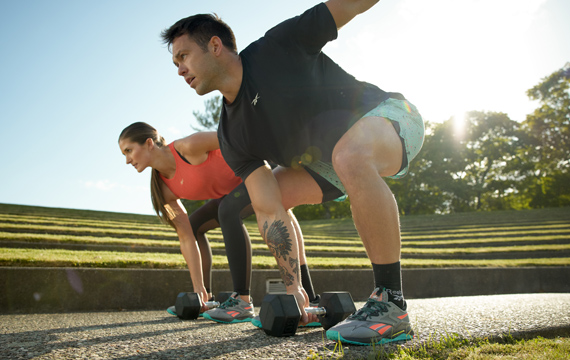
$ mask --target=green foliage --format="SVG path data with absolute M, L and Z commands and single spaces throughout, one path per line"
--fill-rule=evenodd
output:
M 181 201 L 188 214 L 191 214 L 202 206 L 208 201 L 206 200 L 191 200 L 181 199 Z
M 570 205 L 570 111 L 570 95 L 569 91 L 570 63 L 562 69 L 552 74 L 528 92 L 530 98 L 541 101 L 541 107 L 528 117 L 522 124 L 509 119 L 505 113 L 471 111 L 463 120 L 452 118 L 442 123 L 426 123 L 426 136 L 423 147 L 417 158 L 412 161 L 408 177 L 398 180 L 386 180 L 397 198 L 401 215 L 444 213 L 554 207 Z
M 193 114 L 198 122 L 200 126 L 199 128 L 193 127 L 192 128 L 197 131 L 209 131 L 216 130 L 220 119 L 222 106 L 223 102 L 221 96 L 217 96 L 212 98 L 205 100 L 205 112 L 193 111 Z
M 343 201 L 331 201 L 326 203 L 314 205 L 302 205 L 293 209 L 293 211 L 298 220 L 307 220 L 330 219 L 339 219 L 351 217 L 350 201 L 348 198 Z
M 527 177 L 524 182 L 525 189 L 523 193 L 527 199 L 530 207 L 537 208 L 555 206 L 564 206 L 570 204 L 570 74 L 570 63 L 567 63 L 564 67 L 545 78 L 537 85 L 526 93 L 531 99 L 540 101 L 541 106 L 528 116 L 523 124 L 529 136 L 529 141 L 525 150 L 526 159 L 528 163 Z

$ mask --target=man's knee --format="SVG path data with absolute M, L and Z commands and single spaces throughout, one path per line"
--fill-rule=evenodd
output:
M 355 146 L 352 144 L 343 144 L 343 146 L 337 146 L 333 152 L 332 161 L 333 167 L 339 178 L 346 187 L 346 182 L 349 182 L 353 178 L 360 176 L 362 172 L 364 172 L 366 168 L 372 166 L 372 160 L 369 151 L 363 147 Z
M 343 183 L 351 178 L 356 178 L 366 175 L 370 176 L 372 171 L 382 176 L 388 176 L 396 174 L 401 167 L 403 152 L 401 140 L 394 128 L 389 120 L 381 118 L 366 118 L 361 120 L 343 136 L 335 146 L 332 159 L 334 168 Z

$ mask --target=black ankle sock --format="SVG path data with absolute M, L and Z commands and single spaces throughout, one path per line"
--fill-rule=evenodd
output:
M 375 287 L 382 289 L 386 288 L 388 293 L 389 301 L 392 302 L 402 309 L 404 309 L 405 303 L 402 290 L 401 273 L 400 261 L 392 264 L 372 264 L 375 284 Z
M 306 264 L 304 264 L 300 266 L 301 274 L 301 279 L 302 285 L 307 294 L 309 298 L 309 301 L 313 301 L 316 297 L 309 272 L 309 270 Z

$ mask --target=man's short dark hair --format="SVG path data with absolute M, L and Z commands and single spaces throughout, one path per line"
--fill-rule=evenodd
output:
M 180 36 L 185 35 L 190 36 L 205 52 L 207 49 L 207 45 L 213 36 L 219 37 L 225 47 L 237 53 L 237 49 L 235 37 L 232 29 L 215 14 L 198 14 L 179 20 L 169 28 L 162 31 L 161 36 L 164 43 L 168 45 L 169 51 L 174 40 Z

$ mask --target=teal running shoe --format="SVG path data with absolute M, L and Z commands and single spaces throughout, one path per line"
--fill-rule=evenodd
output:
M 407 311 L 401 309 L 396 305 L 388 300 L 388 292 L 384 289 L 376 288 L 364 306 L 346 319 L 333 327 L 326 331 L 327 338 L 334 341 L 340 341 L 344 343 L 360 345 L 379 345 L 392 342 L 401 342 L 413 339 L 414 335 L 409 319 Z

